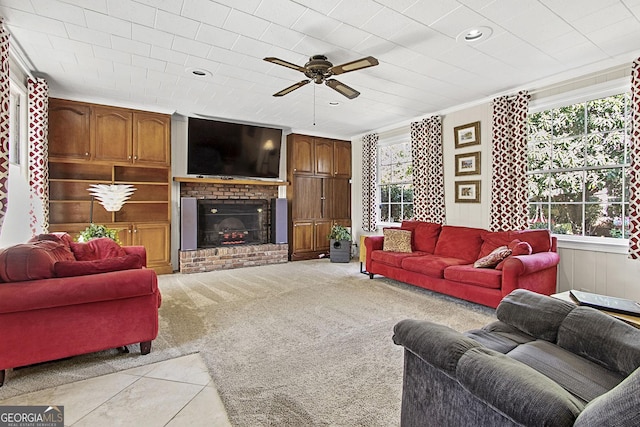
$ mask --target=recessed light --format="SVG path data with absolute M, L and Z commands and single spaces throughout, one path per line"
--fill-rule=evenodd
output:
M 482 40 L 486 40 L 493 32 L 491 28 L 483 26 L 475 27 L 462 31 L 456 38 L 457 42 L 472 43 L 476 43 Z
M 204 69 L 198 68 L 188 68 L 187 67 L 186 72 L 196 77 L 207 77 L 213 75 L 209 71 Z
M 336 106 L 340 105 L 340 102 L 336 101 L 330 101 L 329 104 L 331 106 Z

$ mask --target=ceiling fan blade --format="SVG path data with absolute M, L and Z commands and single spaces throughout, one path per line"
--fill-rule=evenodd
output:
M 283 60 L 278 58 L 272 57 L 265 57 L 264 60 L 275 64 L 290 68 L 305 73 L 306 69 L 302 67 L 292 63 Z
M 371 56 L 369 56 L 364 58 L 343 64 L 331 67 L 328 71 L 333 75 L 337 75 L 369 67 L 378 65 L 379 63 L 377 59 Z
M 274 94 L 273 96 L 278 97 L 283 96 L 309 83 L 311 81 L 309 80 L 303 80 L 288 87 Z
M 360 95 L 360 93 L 354 89 L 334 79 L 326 80 L 325 84 L 343 95 L 349 99 L 353 99 Z

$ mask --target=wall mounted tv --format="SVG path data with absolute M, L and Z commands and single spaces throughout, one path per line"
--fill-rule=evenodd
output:
M 188 139 L 187 174 L 228 177 L 279 178 L 279 171 L 282 133 L 282 129 L 188 117 Z

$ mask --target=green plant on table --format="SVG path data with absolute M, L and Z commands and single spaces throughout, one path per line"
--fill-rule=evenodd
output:
M 118 230 L 116 229 L 109 228 L 103 225 L 99 225 L 91 223 L 84 231 L 80 232 L 77 240 L 80 242 L 86 242 L 92 239 L 105 237 L 109 238 L 113 240 L 119 244 L 121 243 L 118 237 Z
M 327 238 L 340 241 L 352 241 L 352 236 L 348 228 L 340 225 L 333 225 L 330 233 Z

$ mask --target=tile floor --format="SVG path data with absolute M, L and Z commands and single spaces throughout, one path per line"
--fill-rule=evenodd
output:
M 230 426 L 226 412 L 206 367 L 198 353 L 123 371 L 23 395 L 0 401 L 0 405 L 64 405 L 65 426 L 90 426 L 95 427 L 121 425 L 165 426 L 171 427 L 186 426 L 202 426 L 225 427 Z

